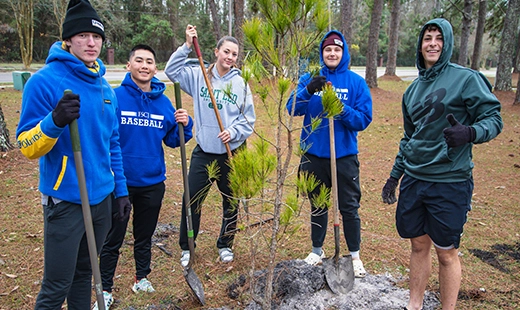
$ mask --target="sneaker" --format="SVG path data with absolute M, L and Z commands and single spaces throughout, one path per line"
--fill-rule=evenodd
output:
M 186 267 L 189 263 L 190 259 L 190 251 L 186 250 L 183 250 L 181 254 L 180 262 L 182 267 Z
M 145 278 L 143 278 L 137 282 L 135 282 L 132 288 L 132 290 L 134 293 L 143 292 L 150 292 L 148 293 L 155 292 L 155 291 L 150 281 Z
M 113 304 L 114 300 L 112 295 L 113 294 L 107 291 L 103 291 L 103 295 L 105 307 L 105 310 L 109 310 L 110 306 Z M 98 310 L 98 305 L 97 301 L 96 301 L 92 309 L 94 310 Z
M 220 260 L 225 263 L 228 263 L 233 261 L 234 257 L 234 255 L 231 249 L 229 248 L 220 248 L 219 251 Z
M 359 259 L 353 259 L 352 261 L 353 265 L 354 275 L 356 278 L 364 278 L 366 275 L 366 271 L 364 268 L 362 261 Z
M 322 259 L 325 258 L 325 254 L 323 250 L 322 251 L 321 255 L 317 255 L 316 253 L 312 252 L 303 260 L 308 264 L 314 266 L 322 263 Z

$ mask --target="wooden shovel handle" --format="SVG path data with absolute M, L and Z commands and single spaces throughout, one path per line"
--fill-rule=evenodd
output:
M 224 129 L 220 115 L 213 92 L 204 64 L 202 56 L 198 42 L 197 37 L 193 37 L 193 45 L 201 68 L 210 97 L 218 123 L 221 133 Z M 233 157 L 232 156 L 231 150 L 228 143 L 224 143 L 226 148 L 227 153 L 229 157 Z
M 339 228 L 339 208 L 338 195 L 337 172 L 336 156 L 335 147 L 335 143 L 334 122 L 333 118 L 329 118 L 330 151 L 331 177 L 331 187 L 332 204 L 334 219 L 334 231 L 335 249 L 335 253 L 334 258 L 337 262 L 339 258 L 340 247 Z
M 69 125 L 69 129 L 75 163 L 77 177 L 80 194 L 81 203 L 82 207 L 82 211 L 86 233 L 90 261 L 94 279 L 94 287 L 99 309 L 106 309 L 105 307 L 102 289 L 102 283 L 99 264 L 94 230 L 93 225 L 92 217 L 86 184 L 86 180 L 82 156 L 80 138 L 77 120 L 75 118 Z M 72 93 L 72 90 L 66 89 L 63 94 Z

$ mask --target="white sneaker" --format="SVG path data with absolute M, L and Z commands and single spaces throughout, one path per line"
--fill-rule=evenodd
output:
M 133 284 L 132 290 L 134 293 L 143 292 L 147 292 L 152 293 L 150 292 L 155 292 L 155 290 L 152 285 L 150 281 L 145 278 L 144 278 L 139 281 Z
M 220 248 L 219 251 L 220 260 L 225 263 L 228 263 L 233 261 L 234 257 L 234 255 L 231 249 L 229 248 Z
M 183 250 L 181 254 L 180 262 L 182 267 L 186 267 L 189 263 L 190 259 L 190 251 L 186 250 Z
M 364 278 L 366 275 L 366 271 L 364 268 L 362 261 L 359 259 L 354 259 L 352 260 L 353 266 L 354 274 L 356 278 Z
M 322 263 L 322 259 L 325 258 L 325 254 L 323 250 L 321 255 L 318 255 L 313 252 L 310 253 L 304 260 L 307 264 L 312 265 L 314 266 Z
M 103 291 L 103 295 L 105 307 L 105 310 L 109 310 L 110 306 L 113 304 L 114 300 L 111 292 Z M 92 309 L 94 310 L 98 310 L 98 305 L 97 301 L 96 301 Z

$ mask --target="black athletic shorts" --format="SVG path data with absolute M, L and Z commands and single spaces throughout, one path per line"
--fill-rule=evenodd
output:
M 396 213 L 396 225 L 399 235 L 403 238 L 413 238 L 428 234 L 436 246 L 444 248 L 458 248 L 464 225 L 467 219 L 467 214 L 471 209 L 471 200 L 473 189 L 473 179 L 468 179 L 467 181 L 451 183 L 437 183 L 422 181 L 409 176 L 405 174 L 401 181 L 399 196 Z

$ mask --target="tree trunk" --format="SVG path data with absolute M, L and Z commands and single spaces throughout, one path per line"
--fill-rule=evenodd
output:
M 210 9 L 212 22 L 213 22 L 213 30 L 215 37 L 217 41 L 222 37 L 222 32 L 220 24 L 220 19 L 217 6 L 214 0 L 207 0 L 207 3 Z
M 476 31 L 476 36 L 474 45 L 474 49 L 472 59 L 471 68 L 474 70 L 480 70 L 481 64 L 481 60 L 480 62 L 481 57 L 482 49 L 483 38 L 485 30 L 485 25 L 487 9 L 487 0 L 480 0 L 479 2 L 478 21 Z
M 62 34 L 63 30 L 62 25 L 64 21 L 66 15 L 68 0 L 53 0 L 52 2 L 53 8 L 53 12 L 56 23 L 59 30 L 59 37 L 58 39 L 62 40 Z
M 1 105 L 0 106 L 0 151 L 2 152 L 6 152 L 14 148 L 14 147 L 10 142 L 10 134 L 5 121 L 4 116 Z
M 352 30 L 352 0 L 341 0 L 341 26 L 340 30 L 344 36 L 349 48 L 349 53 L 351 52 L 352 38 L 353 37 Z M 350 68 L 350 63 L 349 66 Z
M 499 57 L 496 76 L 495 90 L 502 91 L 511 91 L 512 87 L 512 75 L 511 71 L 513 64 L 514 56 L 515 40 L 511 39 L 517 37 L 517 33 L 520 10 L 520 0 L 510 0 L 504 22 L 504 28 L 502 33 Z
M 517 85 L 517 87 L 515 99 L 513 103 L 513 105 L 520 105 L 520 78 L 518 78 Z
M 244 35 L 242 27 L 244 22 L 244 0 L 234 0 L 234 14 L 235 18 L 234 27 L 235 33 L 234 37 L 238 40 L 239 44 L 239 54 L 237 60 L 237 65 L 240 69 L 242 67 L 245 55 L 244 54 Z
M 171 49 L 169 50 L 175 51 L 178 46 L 177 41 L 176 30 L 178 29 L 179 25 L 178 20 L 179 22 L 178 14 L 179 16 L 179 9 L 175 9 L 179 6 L 177 0 L 169 0 L 166 4 L 167 6 L 169 23 L 174 33 L 171 40 Z M 184 42 L 183 40 L 184 36 L 182 36 L 179 41 Z
M 390 21 L 389 34 L 388 54 L 388 58 L 385 73 L 385 75 L 392 76 L 396 76 L 396 63 L 398 47 L 398 39 L 400 20 L 400 4 L 401 0 L 392 0 L 391 17 Z
M 459 52 L 458 64 L 462 66 L 467 66 L 467 57 L 468 45 L 469 37 L 471 32 L 472 10 L 473 4 L 473 0 L 464 0 L 464 5 L 462 23 L 461 39 L 460 43 Z
M 33 48 L 34 26 L 34 0 L 20 1 L 14 1 L 10 0 L 9 3 L 13 11 L 14 16 L 16 20 L 16 24 L 19 38 L 21 58 L 25 69 L 29 69 L 31 65 L 33 56 Z
M 369 88 L 377 88 L 377 69 L 378 49 L 378 45 L 379 33 L 383 8 L 384 0 L 374 0 L 374 3 L 371 16 L 370 31 L 369 33 L 368 44 L 366 59 L 366 68 L 365 79 L 367 84 Z
M 520 73 L 520 33 L 519 31 L 517 38 L 516 51 L 516 55 L 514 65 L 513 73 Z

